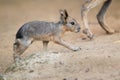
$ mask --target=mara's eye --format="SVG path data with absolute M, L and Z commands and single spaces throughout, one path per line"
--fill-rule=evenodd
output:
M 76 23 L 72 22 L 70 23 L 73 25 Z

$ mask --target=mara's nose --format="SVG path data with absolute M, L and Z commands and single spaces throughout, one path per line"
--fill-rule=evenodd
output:
M 82 28 L 78 27 L 78 31 L 79 30 Z

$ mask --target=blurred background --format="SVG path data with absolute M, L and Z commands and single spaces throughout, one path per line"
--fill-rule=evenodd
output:
M 84 0 L 0 0 L 0 72 L 3 72 L 7 66 L 13 62 L 12 56 L 13 54 L 12 46 L 14 42 L 15 38 L 15 35 L 17 31 L 24 23 L 35 20 L 54 22 L 57 22 L 59 19 L 59 9 L 67 9 L 68 12 L 70 16 L 71 16 L 77 20 L 80 25 L 81 23 L 81 17 L 80 13 L 81 5 L 83 4 Z M 120 29 L 120 0 L 113 0 L 113 2 L 109 8 L 109 9 L 106 14 L 106 21 L 109 26 L 115 29 L 118 29 L 118 26 Z M 96 18 L 96 14 L 97 14 L 99 10 L 102 5 L 101 3 L 100 5 L 93 9 L 92 10 L 88 16 L 89 16 L 89 24 L 91 24 L 90 27 L 92 28 L 93 32 L 94 33 L 98 34 L 98 35 L 103 33 L 103 34 L 105 33 L 100 27 L 97 22 Z M 38 44 L 36 45 L 34 45 L 34 50 L 33 47 L 29 49 L 27 53 L 31 52 L 32 51 L 37 51 L 41 49 L 41 47 L 37 45 L 40 45 Z M 92 25 L 93 24 L 95 25 Z

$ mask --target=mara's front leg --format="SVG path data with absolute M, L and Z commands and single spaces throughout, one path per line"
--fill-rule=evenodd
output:
M 81 49 L 80 47 L 76 46 L 73 45 L 65 41 L 60 38 L 56 38 L 54 41 L 54 42 L 63 46 L 74 51 L 77 51 Z

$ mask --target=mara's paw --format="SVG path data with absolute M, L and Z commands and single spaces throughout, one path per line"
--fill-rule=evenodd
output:
M 73 47 L 72 51 L 73 50 L 74 51 L 78 51 L 82 49 L 79 47 Z
M 105 33 L 110 34 L 114 34 L 115 32 L 119 32 L 117 31 L 116 31 L 112 29 L 108 31 Z
M 89 39 L 92 40 L 94 36 L 92 32 L 87 29 L 85 29 L 84 28 L 83 33 L 86 34 Z

